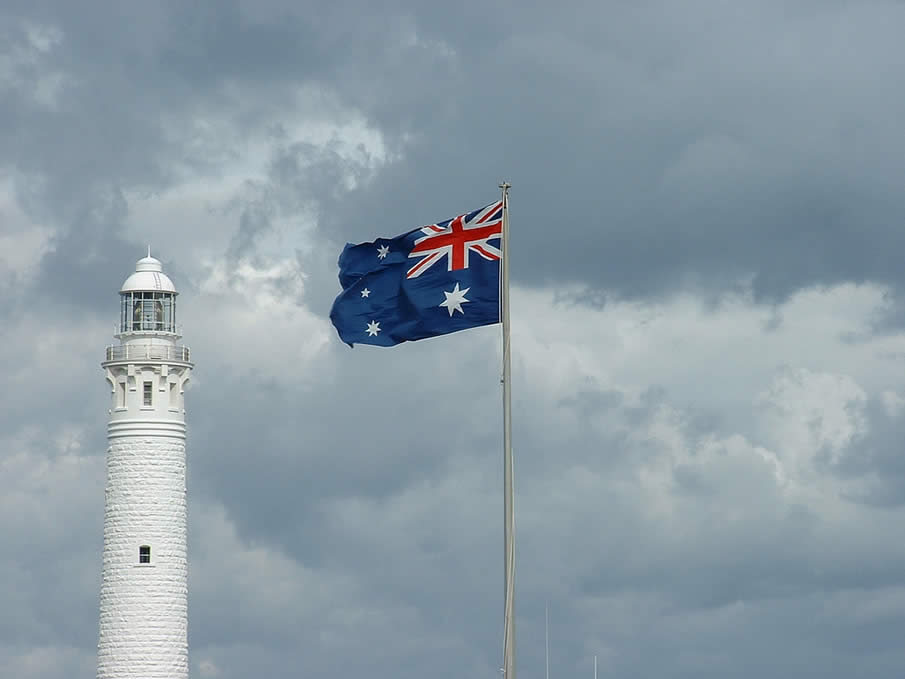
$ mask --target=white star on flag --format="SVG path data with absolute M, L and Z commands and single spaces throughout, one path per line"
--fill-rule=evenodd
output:
M 389 247 L 385 245 L 377 247 L 378 253 L 378 258 L 382 260 L 389 254 Z
M 459 283 L 457 282 L 453 291 L 448 292 L 444 291 L 443 292 L 447 299 L 438 306 L 442 307 L 446 307 L 451 318 L 453 315 L 454 311 L 458 311 L 464 315 L 462 304 L 470 301 L 465 298 L 465 294 L 471 289 L 466 287 L 463 291 L 459 289 Z
M 367 334 L 370 336 L 376 336 L 380 331 L 379 322 L 371 321 L 367 327 Z
M 368 298 L 371 291 L 367 288 L 365 288 L 361 290 L 361 297 L 364 298 Z

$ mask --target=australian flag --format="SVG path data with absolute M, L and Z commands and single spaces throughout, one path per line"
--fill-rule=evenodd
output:
M 393 238 L 380 238 L 372 242 L 346 245 L 339 257 L 339 280 L 343 289 L 334 302 L 330 317 L 342 340 L 352 346 L 357 343 L 387 346 L 500 322 L 499 293 L 503 205 L 500 201 L 480 209 L 431 225 L 418 228 Z

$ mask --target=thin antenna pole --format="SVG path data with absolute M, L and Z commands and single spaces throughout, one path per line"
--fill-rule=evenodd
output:
M 598 668 L 597 661 L 597 657 L 595 654 L 594 659 L 594 679 L 597 679 L 597 666 Z
M 548 627 L 549 629 L 548 620 L 548 605 L 545 604 L 545 647 L 546 669 L 546 679 L 549 679 L 549 640 Z
M 511 440 L 511 373 L 509 295 L 509 264 L 510 260 L 509 237 L 508 200 L 509 183 L 503 181 L 499 186 L 502 193 L 502 254 L 500 275 L 501 283 L 501 312 L 503 352 L 503 372 L 502 379 L 503 387 L 504 509 L 504 586 L 505 592 L 504 615 L 504 642 L 503 679 L 516 679 L 515 662 L 515 618 L 514 581 L 515 569 L 513 467 Z

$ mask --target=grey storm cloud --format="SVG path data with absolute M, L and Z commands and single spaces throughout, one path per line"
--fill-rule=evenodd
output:
M 900 119 L 905 102 L 894 86 L 902 61 L 893 27 L 903 8 L 892 2 L 867 6 L 766 3 L 733 7 L 705 3 L 578 6 L 563 12 L 490 10 L 478 20 L 471 10 L 440 12 L 398 6 L 389 12 L 343 5 L 320 11 L 302 6 L 233 3 L 176 5 L 108 13 L 59 6 L 43 12 L 61 22 L 65 37 L 53 58 L 74 71 L 66 106 L 37 116 L 23 104 L 7 104 L 9 153 L 23 171 L 39 168 L 47 175 L 47 197 L 72 220 L 73 208 L 122 183 L 169 184 L 167 160 L 179 156 L 184 139 L 163 134 L 163 119 L 227 105 L 234 96 L 255 98 L 256 106 L 237 124 L 253 126 L 278 113 L 287 86 L 314 82 L 361 111 L 391 140 L 414 139 L 404 159 L 361 191 L 356 202 L 324 192 L 325 229 L 343 225 L 358 237 L 367 234 L 374 214 L 385 215 L 387 229 L 404 228 L 410 218 L 439 219 L 475 194 L 492 198 L 492 186 L 505 175 L 515 184 L 517 276 L 526 283 L 566 279 L 632 296 L 668 291 L 692 275 L 719 287 L 753 274 L 757 291 L 771 299 L 813 282 L 877 279 L 897 285 L 902 202 L 895 178 L 902 173 Z M 291 181 L 291 169 L 277 161 L 271 181 L 278 186 Z M 410 211 L 415 196 L 441 212 L 432 216 Z
M 4 345 L 0 446 L 0 672 L 0 676 L 50 679 L 93 676 L 96 649 L 107 391 L 98 365 L 118 311 L 117 289 L 149 242 L 182 293 L 177 308 L 197 364 L 188 396 L 191 676 L 236 679 L 252 676 L 496 676 L 501 658 L 501 489 L 497 329 L 487 328 L 389 350 L 347 349 L 327 321 L 341 245 L 396 234 L 491 202 L 502 178 L 512 182 L 519 667 L 523 677 L 542 675 L 544 605 L 550 603 L 553 675 L 590 675 L 596 654 L 604 676 L 897 678 L 905 661 L 905 554 L 898 539 L 905 506 L 902 274 L 905 50 L 899 35 L 905 9 L 899 2 L 574 2 L 563 5 L 241 1 L 118 3 L 7 0 L 0 9 L 0 332 Z

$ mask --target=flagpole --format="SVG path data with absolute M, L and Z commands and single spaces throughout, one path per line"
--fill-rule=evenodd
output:
M 549 645 L 548 622 L 548 605 L 545 604 L 545 665 L 546 669 L 545 674 L 545 679 L 550 679 L 549 666 Z
M 504 646 L 503 679 L 516 679 L 515 664 L 515 628 L 514 581 L 515 569 L 513 467 L 511 440 L 511 361 L 510 338 L 509 287 L 509 264 L 510 260 L 508 202 L 509 183 L 503 181 L 499 186 L 502 193 L 502 253 L 500 277 L 501 281 L 501 307 L 503 366 L 502 382 L 503 386 L 504 510 L 504 586 L 505 593 L 504 614 Z

